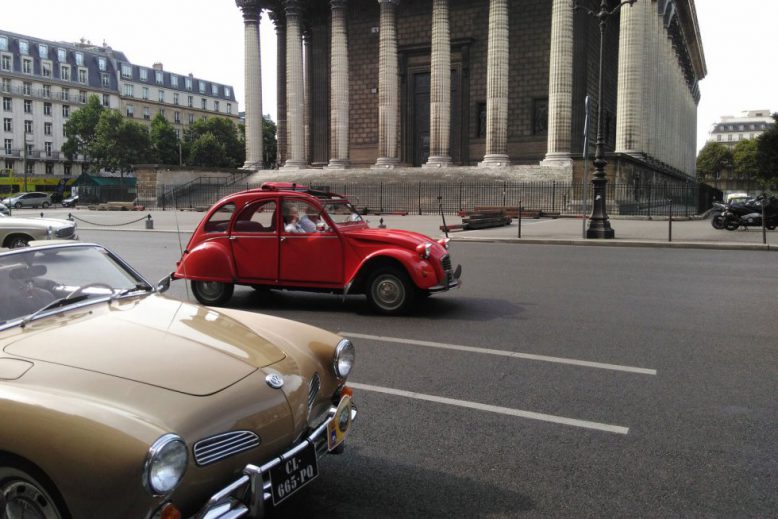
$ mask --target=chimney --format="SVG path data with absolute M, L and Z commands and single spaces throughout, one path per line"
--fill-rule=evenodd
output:
M 159 62 L 157 62 L 153 64 L 153 69 L 156 70 L 162 71 L 163 69 L 163 64 Z

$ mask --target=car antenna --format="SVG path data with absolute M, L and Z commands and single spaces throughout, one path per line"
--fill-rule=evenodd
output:
M 179 246 L 179 257 L 183 259 L 183 247 L 181 239 L 181 233 L 179 220 L 178 215 L 178 211 L 175 209 L 177 206 L 175 198 L 175 193 L 171 186 L 169 186 L 169 190 L 174 207 L 175 219 L 176 225 L 177 235 Z M 184 284 L 187 298 L 188 301 L 191 296 L 189 292 L 189 284 L 185 282 Z M 184 272 L 184 276 L 186 277 L 186 262 L 182 261 L 181 265 Z
M 448 238 L 448 228 L 446 224 L 445 217 L 443 212 L 442 203 L 442 197 L 440 194 L 437 198 L 439 202 L 439 211 L 442 218 L 443 226 L 443 228 L 446 238 Z

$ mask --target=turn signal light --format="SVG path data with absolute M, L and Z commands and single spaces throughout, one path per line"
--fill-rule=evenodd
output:
M 181 519 L 181 513 L 172 503 L 168 503 L 161 509 L 160 519 Z
M 347 386 L 343 386 L 341 390 L 341 397 L 346 396 L 351 397 L 349 398 L 353 397 L 353 389 Z
M 448 249 L 448 243 L 450 242 L 450 238 L 442 238 L 438 240 L 437 243 L 444 247 L 446 249 Z

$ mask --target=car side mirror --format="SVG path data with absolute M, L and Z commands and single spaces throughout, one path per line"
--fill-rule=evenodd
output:
M 170 288 L 172 277 L 171 275 L 168 275 L 163 278 L 157 283 L 156 288 L 157 292 L 162 293 L 166 291 Z
M 321 220 L 316 223 L 316 230 L 319 232 L 326 232 L 329 230 L 327 224 L 323 221 Z

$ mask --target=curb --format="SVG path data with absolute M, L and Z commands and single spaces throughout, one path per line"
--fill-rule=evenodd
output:
M 451 237 L 452 242 L 531 244 L 579 246 L 620 247 L 651 248 L 674 248 L 720 250 L 744 250 L 777 251 L 778 247 L 767 244 L 714 243 L 710 242 L 667 242 L 636 240 L 595 240 L 573 239 L 555 239 L 479 237 Z

